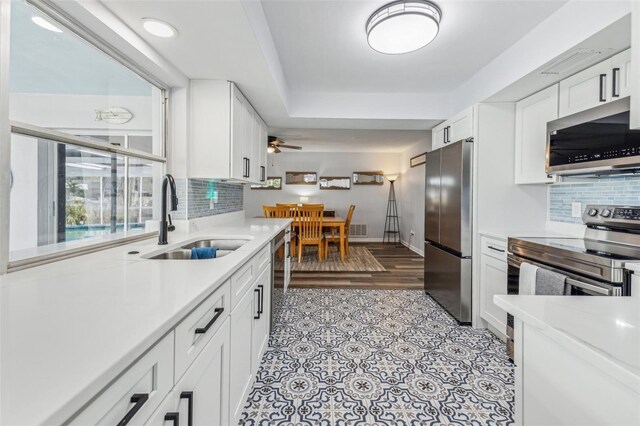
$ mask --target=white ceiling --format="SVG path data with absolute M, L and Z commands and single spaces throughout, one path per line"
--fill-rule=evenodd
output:
M 270 127 L 270 133 L 291 142 L 297 138 L 307 150 L 376 151 L 397 151 L 424 139 L 427 130 L 458 111 L 453 110 L 485 99 L 508 85 L 497 81 L 521 72 L 520 62 L 529 66 L 528 56 L 539 58 L 539 52 L 513 51 L 518 45 L 533 46 L 537 49 L 554 51 L 553 47 L 539 42 L 554 43 L 552 34 L 559 30 L 557 23 L 550 28 L 546 24 L 576 8 L 580 14 L 590 8 L 562 0 L 436 0 L 443 12 L 440 34 L 433 43 L 418 51 L 404 55 L 385 55 L 375 52 L 367 45 L 364 27 L 369 15 L 388 1 L 384 0 L 173 0 L 156 1 L 136 0 L 102 0 L 106 7 L 187 77 L 193 79 L 228 79 L 237 84 Z M 174 39 L 161 39 L 147 34 L 142 28 L 142 17 L 153 17 L 167 21 L 178 29 L 180 35 Z M 508 63 L 515 72 L 491 71 L 497 63 Z M 608 11 L 607 1 L 593 1 L 594 7 Z M 479 99 L 483 87 L 496 88 Z M 570 38 L 565 34 L 564 49 L 571 47 Z M 600 23 L 593 23 L 594 33 Z
M 566 1 L 490 1 L 436 0 L 443 12 L 439 34 L 431 44 L 415 52 L 402 55 L 387 55 L 378 53 L 368 46 L 364 27 L 369 15 L 389 1 L 385 0 L 335 1 L 263 0 L 262 5 L 290 89 L 295 92 L 433 93 L 447 93 L 456 88 L 561 6 Z
M 269 130 L 271 135 L 277 136 L 287 144 L 302 146 L 305 152 L 401 152 L 415 144 L 422 143 L 426 145 L 428 136 L 427 131 L 413 130 L 370 130 L 326 129 L 284 129 L 274 128 Z M 283 149 L 284 153 L 292 150 Z

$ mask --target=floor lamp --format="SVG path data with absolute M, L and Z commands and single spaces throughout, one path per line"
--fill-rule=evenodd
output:
M 396 244 L 401 243 L 399 222 L 395 192 L 394 183 L 398 177 L 397 173 L 392 175 L 384 175 L 390 181 L 390 186 L 384 232 L 383 239 L 383 243 L 391 243 Z

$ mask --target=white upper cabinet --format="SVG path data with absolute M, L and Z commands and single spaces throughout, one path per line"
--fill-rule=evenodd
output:
M 446 132 L 447 136 L 445 144 L 455 142 L 473 137 L 473 107 L 469 107 L 451 119 L 447 121 L 449 128 Z
M 612 79 L 611 82 L 611 93 L 613 100 L 631 95 L 632 80 L 631 67 L 631 50 L 629 49 L 618 54 L 611 58 Z
M 473 118 L 473 107 L 470 107 L 452 118 L 437 126 L 432 129 L 432 150 L 436 150 L 441 148 L 448 144 L 473 137 L 473 127 L 474 123 Z
M 553 177 L 548 177 L 545 171 L 546 159 L 547 123 L 558 118 L 558 83 L 516 103 L 515 142 L 515 184 L 528 184 L 551 183 L 555 181 Z
M 266 174 L 266 153 L 267 145 L 266 132 L 260 131 L 267 126 L 259 115 L 235 85 L 227 81 L 201 80 L 192 80 L 190 84 L 190 113 L 189 178 L 228 179 L 243 182 L 260 183 L 262 175 Z
M 432 150 L 436 150 L 442 148 L 445 144 L 445 132 L 446 122 L 437 126 L 432 129 Z
M 559 95 L 559 117 L 563 117 L 586 110 L 630 94 L 629 78 L 630 68 L 630 51 L 625 51 L 613 57 L 561 81 Z

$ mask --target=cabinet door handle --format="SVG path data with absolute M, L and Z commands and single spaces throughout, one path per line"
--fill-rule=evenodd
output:
M 618 88 L 619 82 L 619 80 L 620 68 L 615 67 L 617 68 L 613 68 L 612 75 L 612 97 L 618 97 L 620 96 Z
M 254 293 L 258 293 L 258 304 L 259 304 L 256 315 L 254 315 L 254 319 L 260 319 L 261 317 L 261 313 L 260 306 L 262 297 L 261 296 L 261 292 L 258 288 L 254 289 Z
M 443 144 L 446 144 L 447 140 L 448 127 L 446 126 L 443 131 Z
M 169 412 L 165 414 L 164 420 L 165 422 L 170 421 L 173 423 L 173 426 L 179 426 L 179 413 L 177 412 Z
M 250 178 L 251 167 L 250 166 L 250 158 L 247 158 L 247 178 Z
M 450 138 L 450 134 L 451 126 L 447 126 L 447 141 L 445 142 L 449 143 L 451 142 Z
M 600 74 L 599 79 L 599 101 L 602 102 L 606 102 L 606 92 L 605 94 L 606 88 L 605 84 L 606 82 L 606 74 Z
M 264 313 L 264 285 L 258 285 L 258 286 L 260 290 L 260 297 L 261 295 L 259 302 L 259 313 L 262 314 Z
M 195 330 L 195 334 L 203 334 L 207 332 L 210 328 L 222 314 L 224 312 L 224 308 L 216 308 L 215 307 L 214 312 L 215 313 L 213 317 L 205 326 L 206 327 L 198 328 Z
M 492 250 L 497 251 L 495 252 L 505 253 L 505 250 L 503 249 L 499 249 L 493 246 L 489 245 L 487 247 Z
M 134 405 L 117 424 L 117 426 L 123 426 L 127 425 L 144 405 L 148 400 L 150 394 L 135 394 L 131 396 L 130 403 L 133 403 Z
M 189 426 L 193 426 L 193 392 L 191 391 L 183 391 L 180 395 L 180 399 L 187 399 L 188 403 L 188 416 L 187 425 Z

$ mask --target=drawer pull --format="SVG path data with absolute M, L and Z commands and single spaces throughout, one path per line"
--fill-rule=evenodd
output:
M 173 423 L 173 426 L 179 426 L 179 413 L 177 412 L 170 412 L 165 415 L 164 420 L 165 422 L 170 421 Z
M 144 405 L 148 400 L 150 394 L 133 394 L 129 402 L 135 404 L 125 415 L 116 426 L 123 426 L 127 425 Z
M 505 250 L 504 249 L 500 249 L 490 245 L 486 246 L 490 249 L 500 253 L 505 253 Z
M 188 418 L 187 425 L 189 426 L 193 426 L 193 392 L 191 391 L 183 391 L 180 395 L 180 399 L 187 399 L 188 401 Z
M 261 290 L 257 288 L 255 288 L 254 291 L 254 293 L 258 293 L 258 308 L 256 311 L 256 315 L 254 315 L 254 319 L 260 319 L 262 311 L 261 312 L 260 306 L 262 303 L 262 297 Z
M 224 312 L 224 308 L 218 308 L 214 309 L 215 314 L 211 320 L 202 328 L 197 328 L 195 331 L 196 334 L 202 334 L 206 333 L 215 322 L 222 314 Z

